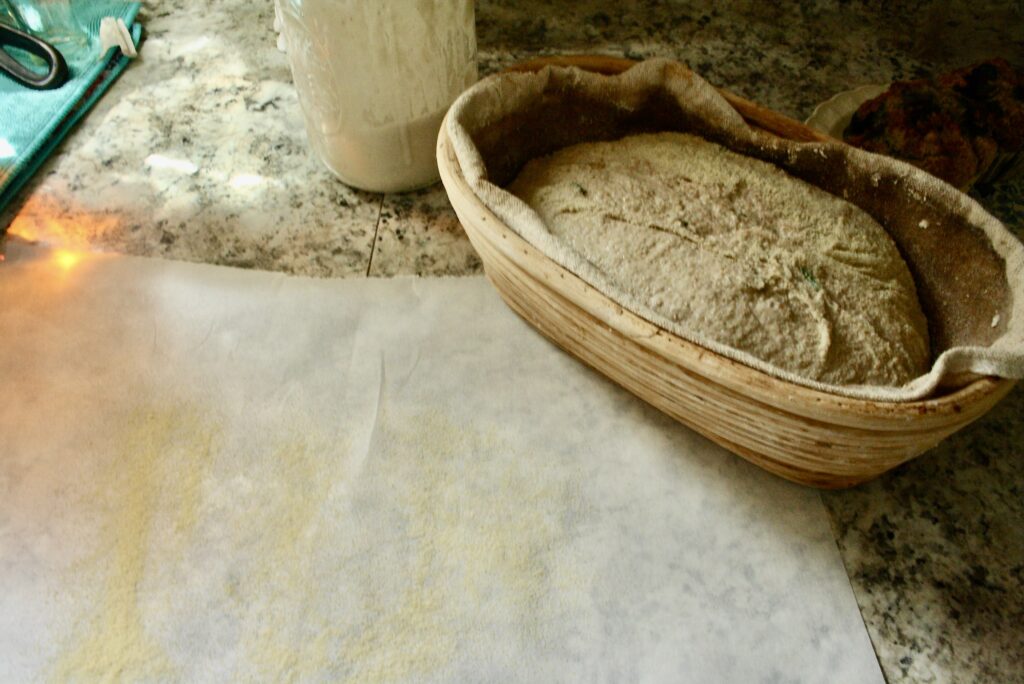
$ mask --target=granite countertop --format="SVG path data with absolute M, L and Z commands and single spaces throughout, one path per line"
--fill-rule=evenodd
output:
M 482 266 L 460 228 L 440 186 L 413 193 L 380 195 L 353 190 L 334 180 L 310 153 L 286 59 L 276 48 L 271 1 L 218 0 L 208 3 L 147 1 L 140 16 L 147 32 L 141 55 L 0 218 L 9 240 L 27 240 L 76 249 L 93 249 L 327 277 L 477 274 Z M 1019 387 L 983 419 L 922 457 L 863 487 L 822 495 L 866 625 L 888 681 L 1020 681 L 1024 679 L 1024 394 Z M 890 5 L 855 1 L 785 3 L 785 7 L 745 0 L 719 7 L 693 1 L 616 3 L 611 1 L 481 0 L 477 4 L 479 64 L 485 74 L 517 60 L 541 54 L 590 52 L 633 57 L 666 56 L 684 61 L 711 82 L 796 118 L 807 118 L 816 103 L 847 87 L 927 74 L 997 54 L 1024 65 L 1024 9 L 1019 2 L 920 1 Z M 1003 184 L 978 200 L 1024 238 L 1024 181 Z

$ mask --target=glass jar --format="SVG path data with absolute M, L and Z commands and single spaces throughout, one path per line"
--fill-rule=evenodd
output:
M 345 183 L 358 188 L 380 192 L 403 191 L 429 185 L 438 179 L 435 155 L 436 141 L 442 119 L 453 99 L 477 79 L 474 0 L 277 0 L 284 40 L 312 148 L 328 168 Z

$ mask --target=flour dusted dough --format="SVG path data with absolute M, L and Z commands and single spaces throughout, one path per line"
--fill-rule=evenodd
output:
M 697 335 L 740 350 L 803 377 L 835 384 L 901 385 L 929 370 L 927 327 L 908 268 L 885 230 L 861 209 L 789 175 L 773 165 L 735 153 L 695 136 L 677 132 L 628 136 L 618 141 L 578 144 L 529 162 L 508 189 L 535 210 L 551 232 L 608 276 L 616 287 Z

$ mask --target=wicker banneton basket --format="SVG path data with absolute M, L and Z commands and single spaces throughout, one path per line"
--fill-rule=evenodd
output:
M 628 311 L 550 259 L 509 228 L 483 204 L 468 185 L 443 125 L 437 148 L 440 175 L 454 209 L 484 265 L 487 276 L 509 306 L 554 343 L 652 405 L 720 445 L 775 474 L 798 483 L 825 488 L 847 487 L 869 480 L 918 455 L 984 414 L 1014 386 L 1012 379 L 980 378 L 950 393 L 920 401 L 884 402 L 842 397 L 781 380 L 674 335 Z M 822 139 L 822 135 L 802 124 L 729 93 L 721 93 L 750 125 L 791 140 L 810 141 Z M 606 74 L 618 73 L 633 65 L 632 61 L 605 57 L 539 59 L 514 68 L 532 71 L 549 64 L 571 65 Z

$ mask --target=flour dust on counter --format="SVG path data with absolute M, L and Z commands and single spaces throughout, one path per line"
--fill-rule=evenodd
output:
M 771 477 L 663 416 L 555 349 L 506 309 L 483 279 L 319 280 L 138 258 L 85 255 L 70 261 L 36 248 L 10 249 L 0 275 L 0 324 L 7 346 L 0 368 L 14 402 L 0 404 L 0 585 L 0 681 L 52 680 L 448 682 L 471 681 L 882 681 L 817 493 Z

